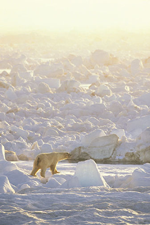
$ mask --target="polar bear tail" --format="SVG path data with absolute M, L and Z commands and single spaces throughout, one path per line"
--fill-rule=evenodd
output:
M 38 165 L 41 161 L 40 157 L 38 157 L 37 160 L 37 167 Z

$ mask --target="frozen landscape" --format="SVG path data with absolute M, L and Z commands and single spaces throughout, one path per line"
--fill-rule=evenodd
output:
M 150 96 L 150 34 L 137 33 L 109 32 L 99 34 L 87 35 L 71 31 L 63 35 L 58 33 L 52 35 L 35 32 L 26 34 L 0 36 L 0 152 L 0 225 L 23 224 L 135 224 L 150 224 Z M 38 154 L 50 152 L 70 152 L 71 159 L 59 162 L 57 168 L 60 173 L 52 176 L 50 170 L 46 170 L 46 178 L 41 178 L 39 171 L 36 177 L 30 176 L 33 165 L 33 161 Z

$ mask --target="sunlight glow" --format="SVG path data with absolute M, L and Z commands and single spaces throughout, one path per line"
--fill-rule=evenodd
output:
M 17 0 L 9 1 L 11 0 L 6 0 L 1 3 L 0 12 L 0 30 L 11 30 L 16 29 L 20 30 L 27 29 L 38 29 L 59 30 L 61 31 L 69 29 L 78 29 L 87 30 L 96 29 L 113 28 L 130 29 L 128 30 L 137 29 L 145 29 L 150 28 L 150 17 L 149 13 L 150 5 L 150 0 L 90 0 L 92 1 L 84 0 L 54 0 L 56 1 L 48 0 Z

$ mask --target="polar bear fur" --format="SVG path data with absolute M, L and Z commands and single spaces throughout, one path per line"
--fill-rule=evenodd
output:
M 70 154 L 66 152 L 58 153 L 59 152 L 55 152 L 51 153 L 42 153 L 38 155 L 37 156 L 34 161 L 33 166 L 33 167 L 32 171 L 30 175 L 35 176 L 38 170 L 41 169 L 40 175 L 43 177 L 45 177 L 45 173 L 47 168 L 50 168 L 52 174 L 54 174 L 59 173 L 56 168 L 56 166 L 58 162 L 69 158 L 70 156 Z

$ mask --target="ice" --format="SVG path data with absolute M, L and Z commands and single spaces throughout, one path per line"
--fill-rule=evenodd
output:
M 58 77 L 57 78 L 61 77 L 64 71 L 63 72 L 63 67 L 62 63 L 55 63 L 51 65 L 47 62 L 47 63 L 39 65 L 34 71 L 34 75 L 39 75 L 43 76 L 43 75 L 51 78 L 53 77 L 54 78 Z
M 15 193 L 15 192 L 10 183 L 7 177 L 5 176 L 1 176 L 0 174 L 0 193 L 11 193 L 9 194 Z
M 60 87 L 60 79 L 54 78 L 50 78 L 46 79 L 43 79 L 43 82 L 49 85 L 50 88 L 56 88 L 56 89 Z
M 134 59 L 131 63 L 131 73 L 135 75 L 137 75 L 141 70 L 142 72 L 143 66 L 143 65 L 142 61 L 138 59 Z
M 142 116 L 142 117 L 131 120 L 127 123 L 127 131 L 129 132 L 133 132 L 139 129 L 142 131 L 140 132 L 144 131 L 147 127 L 150 127 L 150 116 L 148 115 L 144 116 Z
M 27 184 L 23 184 L 23 186 L 22 184 L 19 191 L 26 190 L 24 189 L 29 189 L 31 187 Z
M 50 90 L 49 85 L 43 82 L 42 82 L 38 85 L 38 89 L 37 92 L 44 94 L 51 92 L 51 88 Z
M 120 139 L 124 138 L 126 135 L 125 134 L 125 130 L 123 129 L 115 129 L 111 131 L 111 134 L 116 134 L 119 138 Z
M 1 143 L 0 145 L 0 161 L 5 161 L 5 149 L 3 145 Z
M 149 127 L 141 133 L 137 138 L 137 140 L 138 142 L 147 144 L 148 143 L 149 145 L 150 141 L 150 138 L 149 140 L 150 134 L 150 127 Z
M 15 185 L 16 187 L 18 184 L 18 180 L 19 182 L 19 184 L 27 183 L 30 179 L 28 175 L 26 175 L 22 172 L 20 170 L 16 169 L 17 170 L 9 171 L 6 173 L 5 174 L 8 178 L 11 184 Z
M 99 172 L 96 163 L 91 159 L 84 162 L 79 162 L 77 165 L 75 173 L 75 177 L 77 177 L 80 185 L 81 187 L 98 186 L 103 186 L 108 187 L 107 183 L 105 181 Z
M 109 64 L 110 56 L 108 52 L 101 50 L 96 50 L 92 53 L 91 58 L 91 60 L 93 65 L 97 64 L 98 65 L 108 65 Z
M 138 168 L 134 170 L 131 176 L 130 176 L 126 179 L 122 183 L 121 187 L 136 188 L 137 187 L 149 187 L 150 177 L 150 164 L 148 163 L 140 167 L 142 168 Z
M 60 187 L 60 183 L 54 178 L 50 178 L 49 180 L 45 185 L 45 187 L 50 188 L 59 188 Z
M 72 188 L 76 188 L 81 187 L 81 185 L 78 178 L 79 177 L 73 176 L 70 178 L 65 182 L 61 185 L 61 188 L 68 188 L 66 189 Z
M 103 130 L 97 129 L 99 130 L 95 130 L 91 132 L 88 134 L 87 134 L 81 138 L 81 143 L 82 141 L 83 146 L 88 146 L 92 141 L 98 137 L 106 136 L 105 135 L 105 134 Z
M 110 89 L 107 85 L 101 85 L 96 89 L 96 93 L 95 91 L 96 95 L 97 95 L 101 97 L 104 97 L 106 95 L 110 96 L 112 93 Z
M 59 89 L 58 88 L 59 92 L 64 92 L 65 91 L 70 92 L 78 90 L 80 84 L 81 83 L 75 80 L 65 80 L 61 85 Z
M 0 81 L 0 88 L 3 88 L 8 89 L 9 87 L 10 86 L 6 83 L 2 81 Z
M 18 158 L 15 152 L 11 151 L 5 150 L 5 157 L 7 161 L 18 161 Z
M 146 106 L 150 107 L 150 102 L 149 101 L 150 97 L 150 93 L 145 93 L 140 96 L 136 98 L 135 98 L 134 102 L 138 105 L 140 106 L 144 105 L 148 105 Z
M 109 186 L 104 179 L 99 171 L 97 166 L 94 160 L 90 159 L 83 162 L 79 162 L 76 167 L 76 169 L 74 175 L 68 178 L 61 186 L 61 188 L 71 188 L 84 187 L 101 186 L 106 187 L 108 188 Z M 51 182 L 51 179 L 50 180 Z
M 5 121 L 6 118 L 4 117 L 6 117 L 5 114 L 6 113 L 1 112 L 0 115 L 0 121 Z
M 26 73 L 27 71 L 27 70 L 23 64 L 21 62 L 19 63 L 20 60 L 18 58 L 17 61 L 18 63 L 12 67 L 14 68 L 11 69 L 11 73 L 17 72 L 21 72 Z
M 90 75 L 88 81 L 87 79 L 87 83 L 91 83 L 89 84 L 93 83 L 97 83 L 99 80 L 99 76 L 95 74 L 91 74 L 93 75 Z
M 18 137 L 22 137 L 23 139 L 27 139 L 27 138 L 29 134 L 28 132 L 24 130 L 13 125 L 13 126 L 10 127 L 10 131 L 11 129 L 12 133 L 16 133 L 14 134 L 18 136 Z
M 53 148 L 51 144 L 47 143 L 46 143 L 42 145 L 40 149 L 41 152 L 46 153 L 54 151 L 53 150 Z
M 109 159 L 111 156 L 114 150 L 117 146 L 118 142 L 118 136 L 116 134 L 112 134 L 110 135 L 99 137 L 97 137 L 94 139 L 92 141 L 89 145 L 82 149 L 80 150 L 83 152 L 84 152 L 88 153 L 91 158 L 96 160 Z
M 17 168 L 17 166 L 16 165 L 12 163 L 7 161 L 5 158 L 5 149 L 3 145 L 1 143 L 0 146 L 0 175 L 3 174 L 5 174 L 5 172 L 11 171 Z
M 123 111 L 124 110 L 122 105 L 119 101 L 115 100 L 112 100 L 110 103 L 109 108 L 108 108 L 115 116 L 119 116 L 119 113 L 120 115 Z
M 17 98 L 17 96 L 15 92 L 12 88 L 10 88 L 5 92 L 5 96 L 8 100 L 13 101 L 15 101 Z
M 141 169 L 137 169 L 133 172 L 132 177 L 132 179 L 130 185 L 132 186 L 130 187 L 145 186 L 143 187 L 148 186 L 149 188 L 150 177 L 150 173 L 147 173 L 145 170 Z
M 47 128 L 44 134 L 45 138 L 47 136 L 58 136 L 59 134 L 56 128 L 50 128 L 52 127 L 48 128 Z

